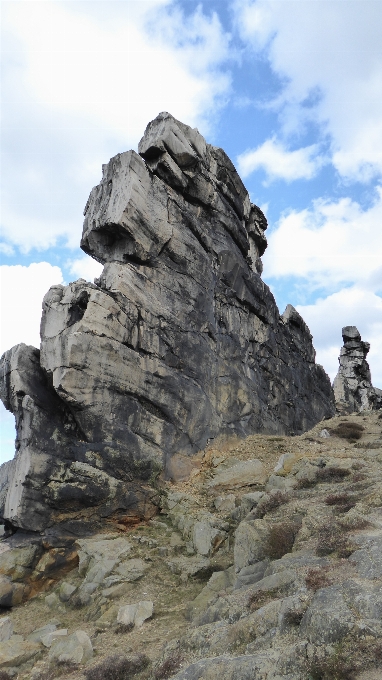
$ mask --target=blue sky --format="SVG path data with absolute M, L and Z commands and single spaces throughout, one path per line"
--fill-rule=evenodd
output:
M 374 384 L 382 388 L 382 2 L 378 0 L 87 0 L 2 0 L 2 86 L 1 309 L 1 353 L 20 341 L 38 346 L 42 296 L 52 284 L 97 276 L 101 267 L 79 250 L 83 209 L 91 188 L 101 180 L 101 165 L 116 153 L 136 147 L 148 122 L 164 109 L 192 126 L 197 126 L 210 143 L 223 147 L 237 167 L 254 201 L 265 210 L 269 225 L 263 277 L 275 294 L 281 313 L 288 301 L 298 308 L 312 331 L 318 359 L 333 378 L 337 370 L 342 325 L 357 325 L 364 339 L 372 343 L 369 358 Z M 13 457 L 14 417 L 1 409 L 1 462 Z

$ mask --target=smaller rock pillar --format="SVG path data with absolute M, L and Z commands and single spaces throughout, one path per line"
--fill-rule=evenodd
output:
M 366 358 L 370 348 L 370 343 L 362 341 L 359 330 L 354 326 L 347 326 L 342 328 L 343 346 L 341 350 L 339 360 L 339 369 L 333 384 L 336 408 L 339 413 L 352 413 L 382 408 L 382 390 L 373 387 L 369 365 Z

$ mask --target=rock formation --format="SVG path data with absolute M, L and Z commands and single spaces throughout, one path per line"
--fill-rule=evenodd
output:
M 294 308 L 289 305 L 281 317 L 272 294 L 260 277 L 267 222 L 261 210 L 250 202 L 249 195 L 224 150 L 208 145 L 198 131 L 163 113 L 148 125 L 137 153 L 130 151 L 116 155 L 103 168 L 103 179 L 91 192 L 86 206 L 81 248 L 104 265 L 102 276 L 92 284 L 81 279 L 67 286 L 52 286 L 42 302 L 41 351 L 21 344 L 5 353 L 1 363 L 1 397 L 7 408 L 16 415 L 17 453 L 12 469 L 6 468 L 10 479 L 3 516 L 13 526 L 38 531 L 74 512 L 83 523 L 92 513 L 101 516 L 119 515 L 121 522 L 155 512 L 155 493 L 150 481 L 162 471 L 167 478 L 178 478 L 190 471 L 192 456 L 205 447 L 208 441 L 222 434 L 248 435 L 255 432 L 299 434 L 334 412 L 333 391 L 324 369 L 316 364 L 310 331 Z
M 370 348 L 370 344 L 362 340 L 358 329 L 354 326 L 347 326 L 342 329 L 342 335 L 344 344 L 341 350 L 339 360 L 339 369 L 333 385 L 337 411 L 341 413 L 348 413 L 382 408 L 382 390 L 372 387 L 370 368 L 366 358 Z

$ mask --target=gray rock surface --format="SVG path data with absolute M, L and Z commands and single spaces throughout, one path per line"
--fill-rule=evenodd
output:
M 370 348 L 370 344 L 362 340 L 358 329 L 354 326 L 347 326 L 342 329 L 343 345 L 341 349 L 339 360 L 339 369 L 333 385 L 337 411 L 344 414 L 382 408 L 382 390 L 373 387 L 369 365 L 366 358 Z
M 141 601 L 137 603 L 123 606 L 119 608 L 117 616 L 117 623 L 128 626 L 132 625 L 133 626 L 141 627 L 147 619 L 151 618 L 154 609 L 154 605 L 152 601 Z
M 207 144 L 200 133 L 163 112 L 149 124 L 136 152 L 130 151 L 116 155 L 103 168 L 103 180 L 91 192 L 86 206 L 81 248 L 104 265 L 102 276 L 93 285 L 81 279 L 67 286 L 53 285 L 44 298 L 41 326 L 41 351 L 21 344 L 6 352 L 1 361 L 1 397 L 7 409 L 15 413 L 17 433 L 15 462 L 5 470 L 8 488 L 3 517 L 13 526 L 38 531 L 66 515 L 91 507 L 95 517 L 148 518 L 156 512 L 157 496 L 149 484 L 163 468 L 166 478 L 181 478 L 189 468 L 190 458 L 220 434 L 300 433 L 334 412 L 333 392 L 323 368 L 316 364 L 310 331 L 295 309 L 289 305 L 281 317 L 269 287 L 260 279 L 267 223 L 262 211 L 250 202 L 249 195 L 225 151 Z
M 3 642 L 9 640 L 13 633 L 13 626 L 11 621 L 9 617 L 0 617 L 0 642 Z
M 93 655 L 93 648 L 89 636 L 83 630 L 78 630 L 68 637 L 60 637 L 54 640 L 51 645 L 49 655 L 50 659 L 62 664 L 76 664 L 85 663 L 91 659 Z

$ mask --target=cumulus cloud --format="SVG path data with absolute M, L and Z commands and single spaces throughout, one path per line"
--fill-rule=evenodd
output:
M 293 276 L 307 278 L 307 285 L 324 287 L 337 286 L 343 283 L 361 283 L 365 287 L 374 287 L 377 291 L 381 278 L 382 232 L 380 226 L 382 219 L 382 188 L 379 188 L 374 204 L 363 210 L 359 204 L 347 197 L 336 201 L 315 200 L 312 208 L 299 211 L 292 211 L 282 217 L 276 228 L 269 236 L 269 245 L 264 257 L 266 276 L 275 277 Z
M 94 278 L 99 277 L 103 269 L 103 265 L 98 262 L 89 256 L 86 255 L 84 256 L 68 262 L 67 265 L 71 274 L 76 278 L 83 278 L 88 281 L 93 282 Z
M 368 357 L 372 375 L 373 385 L 382 388 L 382 297 L 375 294 L 358 286 L 351 286 L 326 297 L 318 299 L 313 305 L 299 305 L 297 309 L 308 325 L 313 335 L 315 347 L 317 351 L 317 361 L 323 365 L 333 381 L 337 372 L 339 351 L 342 344 L 341 330 L 344 325 L 356 325 L 364 341 L 370 342 L 371 348 Z
M 355 180 L 367 181 L 382 173 L 382 44 L 380 37 L 380 26 L 382 22 L 382 3 L 375 1 L 354 0 L 350 2 L 335 0 L 329 2 L 282 0 L 235 0 L 234 5 L 238 27 L 242 37 L 257 54 L 265 50 L 273 70 L 283 83 L 282 92 L 273 105 L 281 111 L 284 133 L 297 132 L 306 121 L 313 121 L 319 125 L 325 134 L 329 134 L 332 142 L 332 161 L 341 176 Z
M 52 246 L 61 238 L 71 246 L 78 243 L 81 230 L 81 213 L 91 186 L 99 181 L 102 163 L 121 150 L 135 148 L 148 122 L 163 109 L 206 132 L 230 86 L 230 80 L 220 67 L 229 57 L 229 39 L 215 13 L 204 14 L 200 8 L 186 15 L 174 8 L 171 0 L 151 0 L 147 2 L 45 2 L 33 1 L 3 3 L 3 81 L 2 85 L 4 153 L 4 186 L 2 204 L 4 238 L 26 251 L 34 247 L 42 249 Z
M 41 305 L 43 297 L 51 285 L 63 283 L 63 279 L 61 269 L 46 262 L 33 263 L 28 266 L 16 265 L 12 266 L 4 265 L 0 267 L 1 297 L 1 322 L 0 355 L 6 350 L 19 343 L 29 344 L 36 347 L 40 347 L 40 337 L 39 332 L 41 316 Z
M 268 182 L 278 179 L 282 179 L 288 182 L 298 179 L 310 179 L 314 177 L 324 162 L 318 155 L 319 148 L 317 144 L 295 150 L 289 151 L 284 144 L 274 138 L 265 141 L 265 142 L 254 150 L 249 150 L 239 155 L 237 160 L 238 170 L 243 178 L 247 177 L 256 170 L 262 169 L 266 172 Z

